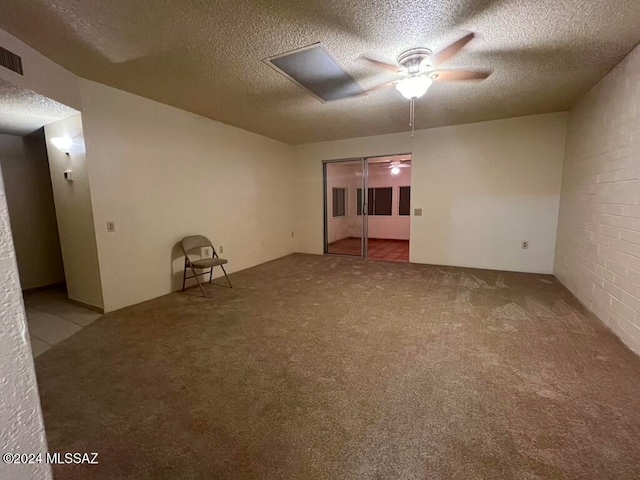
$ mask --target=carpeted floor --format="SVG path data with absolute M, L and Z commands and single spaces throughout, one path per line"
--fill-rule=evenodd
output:
M 208 286 L 209 299 L 198 297 L 196 291 L 170 295 L 105 316 L 37 358 L 36 365 L 50 450 L 58 452 L 99 452 L 99 466 L 55 466 L 56 479 L 550 479 L 640 479 L 640 360 L 550 276 L 534 275 L 368 261 L 345 257 L 294 255 L 232 275 L 234 290 Z

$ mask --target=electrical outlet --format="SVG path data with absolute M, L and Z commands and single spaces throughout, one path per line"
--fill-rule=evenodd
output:
M 422 216 L 422 208 L 415 208 L 414 211 L 414 216 Z
M 115 223 L 112 221 L 107 221 L 107 231 L 111 233 L 115 232 Z
M 201 251 L 201 254 L 202 258 L 212 258 L 213 252 L 212 254 L 212 249 L 209 247 L 203 247 Z
M 529 241 L 522 241 L 521 248 L 524 249 L 528 249 L 529 243 Z
M 224 247 L 221 245 L 219 249 L 220 253 L 223 253 L 224 251 Z

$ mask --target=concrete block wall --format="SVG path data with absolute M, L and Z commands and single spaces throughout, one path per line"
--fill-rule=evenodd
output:
M 637 47 L 572 108 L 569 115 L 554 273 L 558 279 L 625 342 L 631 349 L 640 355 L 640 47 Z

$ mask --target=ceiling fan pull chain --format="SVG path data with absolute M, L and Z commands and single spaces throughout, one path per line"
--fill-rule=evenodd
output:
M 415 126 L 415 97 L 410 99 L 410 120 L 411 134 L 411 138 L 415 137 L 414 136 Z

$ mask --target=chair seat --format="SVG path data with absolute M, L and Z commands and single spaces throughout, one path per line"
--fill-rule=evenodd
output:
M 208 268 L 222 265 L 228 263 L 227 259 L 217 258 L 206 258 L 204 259 L 196 260 L 191 263 L 194 268 Z

